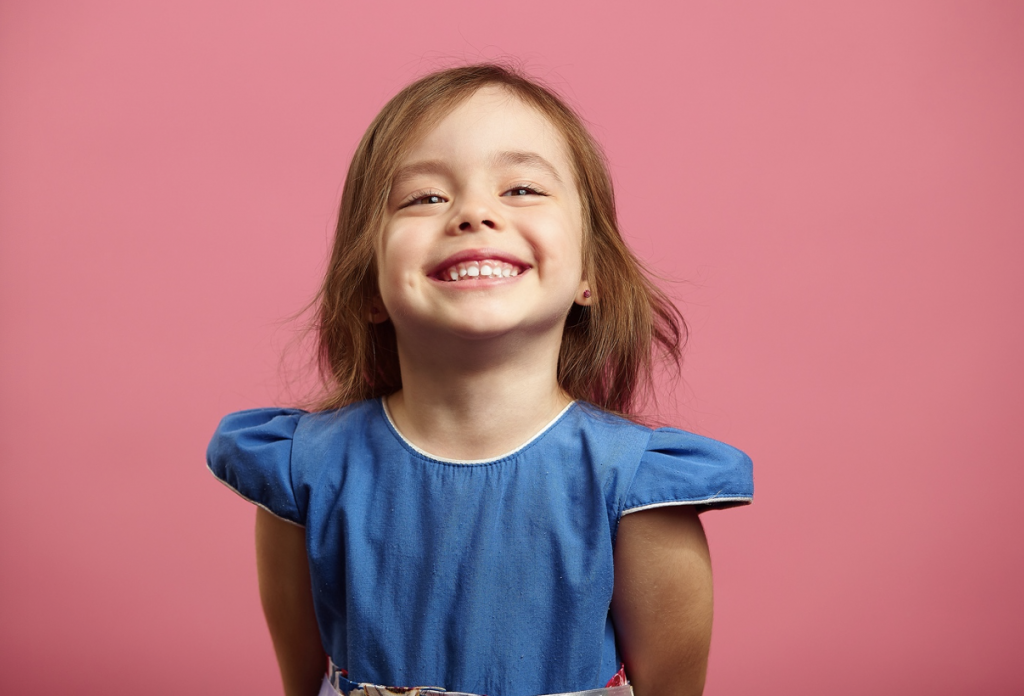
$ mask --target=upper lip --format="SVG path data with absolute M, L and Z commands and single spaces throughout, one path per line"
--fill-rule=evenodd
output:
M 530 264 L 507 252 L 490 248 L 480 248 L 478 249 L 468 249 L 454 253 L 435 266 L 427 275 L 433 275 L 441 272 L 457 264 L 473 261 L 494 260 L 500 261 L 518 266 L 522 270 L 530 268 Z

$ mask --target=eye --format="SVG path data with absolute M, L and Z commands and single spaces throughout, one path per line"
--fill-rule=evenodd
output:
M 541 196 L 548 195 L 543 192 L 534 186 L 522 184 L 513 187 L 504 192 L 502 195 L 509 197 L 519 197 L 536 195 Z
M 435 205 L 447 202 L 447 198 L 435 192 L 417 192 L 399 208 L 414 206 L 427 205 Z

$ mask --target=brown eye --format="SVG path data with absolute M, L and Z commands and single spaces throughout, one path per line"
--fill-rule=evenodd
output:
M 511 197 L 518 197 L 534 195 L 544 195 L 538 190 L 530 186 L 516 186 L 506 191 L 503 195 Z
M 413 204 L 423 205 L 430 204 L 439 204 L 444 202 L 444 198 L 438 195 L 434 194 L 430 194 L 419 198 L 414 201 L 413 200 Z
M 417 194 L 400 206 L 401 208 L 424 205 L 435 205 L 443 203 L 447 201 L 445 197 L 439 194 L 433 193 L 426 193 L 424 194 Z

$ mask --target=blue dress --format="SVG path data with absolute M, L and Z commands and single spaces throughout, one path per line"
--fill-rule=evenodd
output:
M 609 610 L 613 584 L 613 550 L 618 522 L 624 514 L 658 506 L 687 504 L 718 508 L 751 502 L 753 490 L 751 461 L 745 454 L 720 442 L 672 428 L 652 430 L 578 402 L 569 406 L 537 436 L 508 455 L 480 461 L 453 461 L 429 455 L 402 438 L 381 401 L 373 400 L 318 414 L 278 408 L 243 411 L 224 417 L 208 449 L 208 464 L 215 475 L 238 493 L 283 519 L 305 527 L 315 609 L 325 652 L 354 681 L 390 685 L 437 685 L 453 691 L 506 696 L 567 692 L 602 687 L 617 671 L 621 661 Z

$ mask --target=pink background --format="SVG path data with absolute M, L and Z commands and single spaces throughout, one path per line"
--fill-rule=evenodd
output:
M 252 541 L 253 509 L 219 485 L 204 468 L 205 445 L 219 417 L 230 410 L 285 401 L 296 325 L 287 321 L 317 287 L 347 161 L 372 115 L 406 82 L 452 62 L 515 55 L 578 104 L 609 153 L 629 242 L 671 285 L 694 330 L 681 387 L 663 392 L 663 419 L 737 445 L 756 460 L 757 502 L 750 508 L 705 516 L 716 568 L 716 623 L 707 694 L 1003 694 L 1024 692 L 1024 512 L 1021 507 L 1024 326 L 1024 5 L 1014 2 L 904 2 L 592 3 L 163 1 L 4 2 L 0 5 L 0 449 L 0 693 L 36 694 L 48 683 L 82 694 L 135 694 L 279 693 L 275 664 L 258 605 Z

